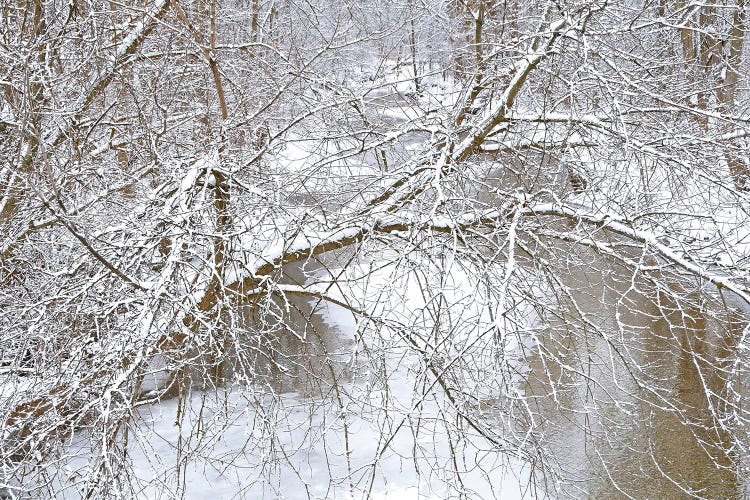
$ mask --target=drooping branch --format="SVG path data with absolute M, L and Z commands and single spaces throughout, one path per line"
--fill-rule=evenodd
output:
M 261 295 L 274 292 L 303 294 L 337 302 L 324 294 L 300 287 L 274 286 L 267 288 L 263 280 L 285 265 L 299 262 L 360 243 L 368 238 L 395 233 L 428 232 L 449 235 L 460 234 L 462 242 L 468 240 L 472 232 L 492 232 L 509 224 L 514 217 L 520 220 L 542 217 L 553 217 L 572 220 L 582 227 L 593 229 L 584 233 L 585 237 L 567 240 L 605 252 L 611 251 L 610 245 L 595 238 L 597 232 L 608 235 L 615 234 L 640 245 L 662 261 L 732 292 L 750 305 L 750 290 L 733 278 L 682 257 L 677 251 L 660 242 L 656 234 L 636 228 L 626 221 L 611 215 L 598 213 L 587 207 L 553 203 L 536 203 L 522 195 L 509 198 L 504 207 L 474 214 L 465 214 L 451 219 L 435 217 L 420 221 L 394 214 L 374 222 L 354 225 L 311 237 L 301 236 L 284 247 L 270 248 L 246 266 L 245 273 L 227 286 L 227 297 L 243 301 L 249 296 Z M 208 319 L 216 316 L 217 295 L 209 293 L 202 296 L 191 295 L 184 299 L 183 315 L 180 321 L 187 331 L 166 332 L 136 355 L 125 358 L 117 368 L 87 375 L 78 387 L 93 387 L 104 379 L 112 380 L 102 398 L 118 389 L 154 355 L 183 352 L 190 338 L 189 331 L 194 331 Z M 71 390 L 67 385 L 60 385 L 49 391 L 50 396 L 36 399 L 16 406 L 4 424 L 9 427 L 22 426 L 24 440 L 30 436 L 30 420 L 38 419 L 49 411 L 63 412 L 68 399 L 59 395 L 69 394 Z M 163 300 L 163 288 L 172 271 L 165 268 L 160 279 L 155 285 L 144 311 Z M 155 321 L 157 312 L 153 311 L 140 320 L 145 338 Z M 88 405 L 71 411 L 73 415 L 81 415 L 92 406 Z M 191 310 L 192 304 L 197 304 L 197 310 Z
M 285 265 L 307 260 L 335 250 L 339 250 L 359 243 L 370 237 L 392 233 L 421 231 L 446 234 L 463 233 L 469 230 L 491 230 L 508 223 L 513 214 L 518 213 L 522 218 L 551 217 L 570 219 L 586 227 L 597 228 L 604 232 L 613 233 L 644 246 L 658 258 L 695 276 L 706 280 L 721 288 L 731 291 L 750 304 L 750 289 L 720 271 L 713 271 L 680 255 L 678 251 L 659 241 L 658 235 L 652 232 L 638 229 L 614 215 L 597 213 L 589 207 L 550 203 L 532 203 L 525 200 L 522 194 L 516 199 L 509 199 L 507 206 L 476 214 L 467 214 L 456 219 L 438 218 L 417 222 L 394 215 L 371 224 L 366 224 L 333 231 L 326 235 L 313 238 L 303 237 L 292 243 L 286 251 L 270 249 L 246 269 L 247 275 L 227 286 L 234 294 L 244 294 L 256 289 L 262 280 Z M 587 239 L 579 239 L 582 244 L 595 247 L 600 244 L 589 234 Z M 202 311 L 211 310 L 205 296 Z
M 703 266 L 680 255 L 676 250 L 661 242 L 655 233 L 637 229 L 627 222 L 609 214 L 597 214 L 592 210 L 568 205 L 550 204 L 542 204 L 528 207 L 526 211 L 526 216 L 550 216 L 566 218 L 619 235 L 642 245 L 664 261 L 677 267 L 716 286 L 730 291 L 734 293 L 750 306 L 750 289 L 731 277 L 723 274 L 720 270 L 712 271 Z M 594 239 L 591 244 L 596 243 Z

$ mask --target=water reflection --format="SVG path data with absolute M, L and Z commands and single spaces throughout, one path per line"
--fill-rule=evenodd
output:
M 550 496 L 605 498 L 739 498 L 744 494 L 737 472 L 738 462 L 732 439 L 737 436 L 730 416 L 737 410 L 735 392 L 739 378 L 734 365 L 740 336 L 747 322 L 743 315 L 724 301 L 714 288 L 713 294 L 667 272 L 647 275 L 590 254 L 573 266 L 569 247 L 565 256 L 569 272 L 550 290 L 548 308 L 539 315 L 544 328 L 525 354 L 531 369 L 525 389 L 531 407 L 520 430 L 532 432 L 543 466 L 538 479 Z
M 346 335 L 328 319 L 331 309 L 342 309 L 315 297 L 291 293 L 279 293 L 245 304 L 242 311 L 244 323 L 236 342 L 238 346 L 230 352 L 234 375 L 251 383 L 268 385 L 275 393 L 296 392 L 305 397 L 316 397 L 330 395 L 339 390 L 341 384 L 349 377 L 347 363 L 350 357 L 352 331 Z M 295 264 L 285 266 L 280 282 L 284 284 L 304 285 L 312 275 L 325 269 L 317 262 L 311 260 L 301 265 Z
M 549 268 L 533 271 L 547 277 L 544 302 L 537 310 L 539 316 L 532 342 L 525 338 L 519 344 L 529 371 L 525 374 L 524 398 L 519 398 L 511 419 L 520 439 L 536 450 L 539 461 L 537 484 L 543 493 L 560 498 L 737 498 L 745 495 L 737 443 L 743 440 L 735 416 L 748 413 L 739 400 L 738 344 L 748 319 L 728 297 L 663 268 L 642 272 L 622 263 L 560 243 L 532 249 L 549 263 Z M 339 399 L 341 387 L 351 378 L 347 365 L 353 349 L 326 319 L 326 307 L 307 296 L 290 295 L 244 305 L 244 321 L 231 356 L 233 376 L 269 386 L 277 393 L 292 391 L 309 398 L 329 396 Z M 309 262 L 306 267 L 287 266 L 283 282 L 302 285 L 317 268 Z M 486 402 L 488 407 L 501 407 L 501 402 Z

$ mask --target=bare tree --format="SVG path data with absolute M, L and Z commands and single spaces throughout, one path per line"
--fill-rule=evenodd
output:
M 195 479 L 224 484 L 200 467 L 240 471 L 232 495 L 368 496 L 399 485 L 439 497 L 502 497 L 497 478 L 521 475 L 520 484 L 539 496 L 736 497 L 747 482 L 746 390 L 747 220 L 746 5 L 742 2 L 373 2 L 197 0 L 148 0 L 125 4 L 18 0 L 2 5 L 0 61 L 2 155 L 0 277 L 2 485 L 5 496 L 116 497 L 196 494 Z

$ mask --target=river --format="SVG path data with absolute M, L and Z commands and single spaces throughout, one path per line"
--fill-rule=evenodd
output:
M 743 424 L 748 411 L 743 388 L 747 368 L 741 363 L 740 339 L 747 324 L 746 308 L 737 297 L 720 293 L 714 286 L 677 273 L 667 267 L 656 269 L 655 260 L 646 256 L 641 259 L 650 272 L 637 271 L 613 259 L 567 243 L 549 242 L 535 248 L 534 260 L 519 252 L 520 269 L 531 270 L 542 258 L 549 266 L 525 275 L 535 277 L 533 307 L 526 331 L 516 331 L 515 357 L 524 367 L 522 377 L 514 376 L 517 394 L 496 405 L 504 408 L 505 418 L 497 418 L 497 428 L 534 458 L 534 473 L 529 477 L 536 497 L 571 498 L 740 498 L 745 496 L 746 473 L 743 452 L 748 441 Z M 285 326 L 272 335 L 273 343 L 252 348 L 259 353 L 273 351 L 255 359 L 251 370 L 256 375 L 266 372 L 273 390 L 311 397 L 334 390 L 352 395 L 352 351 L 363 347 L 354 343 L 356 324 L 332 326 L 329 312 L 337 306 L 290 296 Z M 289 268 L 286 281 L 300 283 L 307 279 L 300 269 Z M 307 273 L 320 271 L 320 266 L 308 264 Z M 393 378 L 399 384 L 415 384 L 413 380 Z M 524 247 L 533 248 L 531 239 Z
M 558 281 L 548 289 L 546 307 L 540 308 L 533 341 L 524 343 L 529 369 L 524 386 L 526 411 L 520 413 L 518 432 L 531 432 L 542 465 L 538 477 L 540 489 L 553 497 L 594 498 L 741 498 L 746 495 L 743 450 L 748 445 L 743 423 L 748 411 L 742 388 L 747 369 L 741 361 L 740 339 L 747 324 L 746 307 L 735 297 L 720 293 L 714 286 L 677 273 L 668 268 L 638 273 L 614 260 L 574 246 L 554 244 L 547 258 L 556 269 L 549 269 Z
M 748 323 L 748 306 L 738 298 L 696 278 L 678 272 L 626 241 L 611 240 L 617 255 L 603 255 L 580 245 L 563 242 L 558 236 L 572 229 L 550 219 L 520 229 L 514 290 L 525 291 L 522 300 L 525 325 L 507 333 L 513 340 L 512 362 L 493 372 L 493 367 L 481 367 L 505 380 L 479 379 L 480 384 L 508 389 L 494 401 L 482 401 L 486 411 L 476 417 L 479 424 L 491 429 L 531 459 L 532 473 L 521 476 L 519 487 L 539 498 L 747 498 L 747 407 L 745 388 L 748 370 L 743 335 Z M 346 446 L 336 453 L 361 466 L 375 477 L 378 462 L 388 456 L 372 443 L 384 439 L 397 449 L 412 421 L 439 419 L 459 437 L 427 436 L 434 449 L 463 445 L 461 460 L 447 456 L 444 449 L 430 458 L 422 457 L 411 465 L 430 478 L 429 467 L 441 467 L 444 473 L 472 452 L 465 443 L 477 439 L 470 427 L 450 427 L 446 399 L 423 394 L 442 391 L 427 367 L 434 361 L 405 341 L 374 347 L 354 319 L 345 325 L 330 318 L 353 317 L 341 307 L 305 296 L 291 294 L 245 305 L 243 330 L 249 334 L 234 339 L 233 377 L 250 385 L 263 385 L 276 394 L 294 394 L 311 402 L 326 394 L 340 419 L 347 411 L 361 414 L 349 417 Z M 532 176 L 519 159 L 511 171 L 487 182 L 487 191 L 473 194 L 480 203 L 498 204 L 497 187 L 509 193 L 515 185 L 532 191 L 551 184 L 564 191 L 566 173 L 547 161 L 538 161 Z M 352 253 L 324 256 L 325 264 L 286 265 L 281 283 L 302 285 L 349 264 Z M 455 330 L 435 331 L 446 336 L 432 346 L 448 353 L 457 346 L 452 332 L 463 330 L 461 313 L 481 323 L 480 316 L 445 303 L 434 311 L 457 315 Z M 423 339 L 420 328 L 429 330 L 422 305 L 403 315 L 402 338 Z M 472 368 L 468 358 L 440 371 L 460 396 L 463 372 Z M 395 157 L 427 140 L 423 133 L 403 138 Z M 465 473 L 484 482 L 500 481 L 501 472 L 490 468 L 489 475 Z M 367 444 L 352 430 L 373 423 Z M 409 280 L 384 289 L 400 297 Z M 399 104 L 377 96 L 375 102 L 392 111 Z M 423 441 L 425 430 L 418 430 L 405 448 Z M 408 452 L 391 469 L 408 468 Z M 424 413 L 427 404 L 431 400 L 437 413 Z M 402 428 L 393 413 L 411 422 Z M 429 287 L 423 282 L 417 288 L 429 296 Z M 406 479 L 383 477 L 384 484 Z M 504 453 L 495 448 L 482 456 Z M 331 423 L 331 432 L 345 429 Z

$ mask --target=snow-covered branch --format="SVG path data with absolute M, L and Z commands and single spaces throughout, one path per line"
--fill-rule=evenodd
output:
M 89 84 L 84 87 L 83 91 L 75 101 L 63 112 L 57 114 L 55 118 L 63 120 L 43 136 L 43 142 L 54 147 L 59 145 L 74 127 L 78 126 L 78 122 L 89 107 L 96 100 L 112 81 L 121 67 L 132 55 L 136 53 L 156 24 L 167 13 L 171 0 L 156 0 L 144 16 L 118 44 L 110 58 L 109 64 Z

